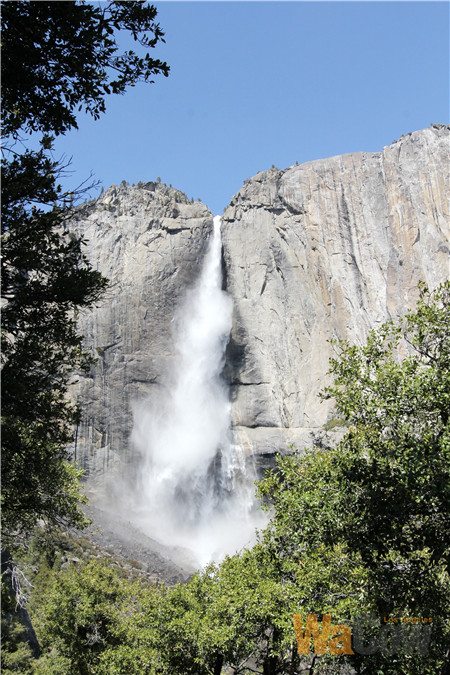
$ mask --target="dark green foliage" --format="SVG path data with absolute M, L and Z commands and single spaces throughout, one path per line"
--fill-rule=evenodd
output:
M 150 57 L 148 51 L 163 40 L 163 33 L 156 21 L 156 9 L 145 2 L 130 2 L 120 1 L 100 3 L 75 2 L 70 0 L 53 2 L 31 2 L 17 0 L 2 4 L 2 73 L 3 133 L 7 135 L 23 130 L 59 134 L 77 126 L 75 113 L 82 108 L 97 118 L 105 111 L 105 96 L 110 93 L 120 94 L 139 81 L 151 82 L 152 76 L 159 74 L 168 75 L 169 69 L 166 63 Z M 123 51 L 119 49 L 117 38 L 119 32 L 128 34 L 145 52 L 140 54 L 128 49 Z
M 275 514 L 264 536 L 264 543 L 279 562 L 283 574 L 299 588 L 310 578 L 315 584 L 306 586 L 299 608 L 305 613 L 329 611 L 340 619 L 349 620 L 358 614 L 373 613 L 377 616 L 433 617 L 433 630 L 429 653 L 423 659 L 411 653 L 400 657 L 378 655 L 353 658 L 361 672 L 401 673 L 407 675 L 440 672 L 449 644 L 448 598 L 450 591 L 448 568 L 450 549 L 450 442 L 448 415 L 450 387 L 450 286 L 448 282 L 431 294 L 423 286 L 417 310 L 410 313 L 397 325 L 389 324 L 371 333 L 363 348 L 340 343 L 340 355 L 330 363 L 335 382 L 328 391 L 349 431 L 335 450 L 312 451 L 301 457 L 291 457 L 280 460 L 278 469 L 263 481 L 260 490 L 272 502 Z
M 33 672 L 43 675 L 73 673 L 98 673 L 104 675 L 111 673 L 126 673 L 130 675 L 144 673 L 168 673 L 159 666 L 163 662 L 156 649 L 156 645 L 160 650 L 163 640 L 161 619 L 167 590 L 158 584 L 154 586 L 131 580 L 124 571 L 111 567 L 111 560 L 98 559 L 74 564 L 64 563 L 65 570 L 61 568 L 60 551 L 55 551 L 52 560 L 48 561 L 49 545 L 38 536 L 35 541 L 35 549 L 32 556 L 34 569 L 40 569 L 33 579 L 35 589 L 29 604 L 31 616 L 40 642 L 42 653 L 33 664 Z M 45 550 L 39 554 L 43 544 Z
M 83 242 L 68 226 L 76 200 L 87 191 L 83 188 L 64 194 L 58 182 L 66 167 L 52 157 L 53 137 L 77 127 L 76 113 L 83 109 L 97 119 L 104 110 L 106 94 L 121 94 L 139 81 L 150 82 L 153 75 L 169 73 L 166 63 L 151 58 L 149 53 L 164 37 L 155 19 L 156 9 L 144 2 L 15 2 L 2 2 L 2 131 L 4 136 L 2 159 L 2 382 L 3 386 L 2 427 L 2 546 L 17 554 L 39 519 L 48 525 L 63 524 L 82 526 L 86 521 L 80 508 L 79 471 L 71 462 L 66 448 L 79 411 L 68 402 L 68 383 L 71 372 L 88 367 L 92 358 L 82 350 L 82 340 L 76 329 L 78 312 L 90 306 L 101 296 L 107 281 L 91 267 L 82 250 Z M 3 670 L 28 672 L 29 648 L 19 645 L 24 633 L 23 612 L 5 603 L 2 622 L 5 638 L 3 654 Z M 63 654 L 54 659 L 46 655 L 39 666 L 41 672 L 62 674 L 68 662 Z M 119 49 L 118 37 L 125 32 L 138 47 L 138 52 Z M 25 147 L 26 134 L 40 133 L 39 149 Z
M 88 367 L 92 358 L 82 350 L 82 340 L 76 329 L 78 312 L 90 306 L 101 296 L 107 281 L 91 268 L 82 250 L 83 242 L 68 226 L 76 200 L 86 192 L 85 188 L 64 194 L 58 182 L 66 167 L 52 157 L 53 137 L 77 127 L 76 113 L 83 109 L 96 118 L 105 110 L 105 96 L 110 93 L 120 94 L 139 81 L 150 82 L 153 74 L 168 74 L 168 65 L 150 57 L 149 51 L 164 39 L 156 21 L 156 9 L 144 2 L 2 2 L 2 131 L 4 136 L 2 159 L 2 386 L 2 546 L 17 555 L 37 522 L 82 526 L 87 522 L 80 508 L 79 471 L 71 462 L 66 449 L 79 413 L 68 401 L 68 383 L 71 372 Z M 67 656 L 47 654 L 34 665 L 26 641 L 27 610 L 13 604 L 15 591 L 11 585 L 2 608 L 3 649 L 2 662 L 4 672 L 32 672 L 63 674 L 71 663 Z M 118 36 L 125 31 L 139 48 L 139 53 L 118 48 Z M 24 134 L 41 133 L 40 148 L 27 149 Z M 2 571 L 2 582 L 11 581 L 12 560 Z
M 170 588 L 132 585 L 98 564 L 57 573 L 33 603 L 33 616 L 44 653 L 37 663 L 43 668 L 56 659 L 69 659 L 67 672 L 179 675 L 219 675 L 223 673 L 259 673 L 263 675 L 340 672 L 345 663 L 361 675 L 444 675 L 450 636 L 448 605 L 450 582 L 448 572 L 449 537 L 448 532 L 449 451 L 447 410 L 449 367 L 449 339 L 447 333 L 450 285 L 446 284 L 431 295 L 423 288 L 417 311 L 410 313 L 397 325 L 389 324 L 372 333 L 363 348 L 340 343 L 340 355 L 331 363 L 335 381 L 326 394 L 335 398 L 337 411 L 350 430 L 336 449 L 317 449 L 279 459 L 277 467 L 260 483 L 260 491 L 272 509 L 272 519 L 255 547 L 196 574 L 188 583 Z M 418 634 L 411 630 L 413 640 L 391 651 L 388 643 L 372 655 L 297 655 L 292 614 L 331 614 L 333 622 L 357 627 L 371 616 L 373 634 L 381 634 L 384 617 L 433 617 L 429 649 L 418 653 Z M 88 644 L 85 634 L 101 635 L 102 643 Z
M 23 673 L 30 673 L 33 657 L 32 652 L 28 644 L 25 640 L 25 630 L 24 625 L 20 622 L 16 607 L 15 600 L 10 592 L 6 580 L 2 578 L 1 595 L 2 612 L 1 623 L 2 646 L 1 655 L 1 672 L 5 675 L 11 675 L 18 672 Z
M 41 519 L 49 523 L 69 522 L 82 526 L 84 519 L 78 507 L 80 497 L 77 486 L 79 473 L 70 463 L 65 449 L 71 438 L 71 429 L 77 418 L 77 410 L 67 402 L 67 385 L 70 374 L 76 369 L 89 367 L 90 357 L 84 353 L 76 329 L 77 313 L 98 300 L 107 282 L 91 268 L 82 250 L 83 242 L 67 227 L 75 201 L 84 191 L 63 194 L 57 180 L 66 167 L 52 158 L 52 135 L 58 135 L 76 126 L 76 112 L 83 109 L 97 118 L 105 109 L 105 96 L 110 93 L 120 94 L 139 81 L 151 82 L 151 76 L 160 73 L 168 75 L 168 65 L 150 57 L 149 53 L 164 37 L 155 19 L 156 9 L 144 2 L 115 2 L 94 4 L 83 2 L 33 2 L 17 1 L 2 4 L 2 90 L 4 146 L 2 164 L 2 206 L 3 388 L 3 531 L 7 546 L 11 547 Z M 41 132 L 40 150 L 27 150 L 20 135 L 31 132 Z M 141 53 L 119 49 L 118 35 L 126 32 L 138 46 Z
M 71 430 L 76 417 L 76 409 L 67 403 L 67 381 L 74 368 L 89 365 L 89 357 L 81 350 L 81 339 L 76 330 L 76 311 L 91 304 L 100 296 L 106 282 L 99 273 L 91 269 L 81 249 L 82 242 L 65 228 L 65 222 L 72 211 L 64 205 L 55 177 L 57 165 L 42 151 L 25 153 L 5 163 L 2 182 L 3 212 L 2 234 L 3 238 L 2 293 L 6 302 L 3 312 L 3 448 L 2 459 L 3 483 L 2 487 L 4 536 L 8 539 L 32 528 L 39 518 L 55 523 L 65 518 L 81 525 L 83 519 L 78 509 L 77 471 L 69 462 L 65 447 L 71 439 Z

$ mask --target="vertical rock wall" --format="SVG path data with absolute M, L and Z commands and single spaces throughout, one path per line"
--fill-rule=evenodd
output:
M 338 337 L 361 343 L 370 328 L 402 313 L 416 301 L 418 280 L 423 280 L 433 287 L 449 276 L 449 127 L 437 126 L 402 137 L 379 153 L 357 153 L 311 162 L 281 171 L 274 169 L 259 174 L 247 182 L 225 211 L 223 219 L 223 235 L 227 288 L 234 300 L 234 324 L 229 351 L 228 372 L 232 383 L 233 417 L 239 441 L 252 451 L 271 452 L 291 442 L 310 442 L 311 430 L 325 423 L 332 414 L 330 406 L 319 401 L 318 394 L 325 383 L 331 349 L 328 339 Z
M 269 454 L 292 443 L 311 443 L 311 433 L 332 417 L 332 409 L 317 396 L 324 385 L 331 351 L 328 339 L 336 337 L 362 342 L 370 328 L 402 313 L 416 301 L 418 280 L 425 280 L 432 288 L 449 276 L 449 127 L 436 126 L 409 134 L 376 154 L 358 153 L 311 162 L 281 171 L 273 169 L 249 179 L 224 212 L 222 228 L 225 284 L 234 301 L 234 318 L 224 374 L 231 383 L 233 421 L 238 441 L 250 452 Z M 87 377 L 79 377 L 73 388 L 84 412 L 77 434 L 77 454 L 91 476 L 104 473 L 117 457 L 128 454 L 132 401 L 158 395 L 173 353 L 172 322 L 175 308 L 198 275 L 212 225 L 212 216 L 205 206 L 162 184 L 113 185 L 97 200 L 80 209 L 73 227 L 83 233 L 90 262 L 112 282 L 99 306 L 80 317 L 80 328 L 98 360 Z
M 162 377 L 172 357 L 172 321 L 175 309 L 187 287 L 193 283 L 199 273 L 208 237 L 212 227 L 212 215 L 202 203 L 190 201 L 183 193 L 158 183 L 149 183 L 130 186 L 123 184 L 111 187 L 97 200 L 80 209 L 72 226 L 85 238 L 87 254 L 95 269 L 99 270 L 111 281 L 104 297 L 93 310 L 86 311 L 80 318 L 80 330 L 85 337 L 86 346 L 93 351 L 97 360 L 88 376 L 76 376 L 72 392 L 81 404 L 82 418 L 77 430 L 76 447 L 77 457 L 92 478 L 110 468 L 119 457 L 125 458 L 129 450 L 129 435 L 132 424 L 132 401 L 158 395 L 158 390 L 164 385 Z

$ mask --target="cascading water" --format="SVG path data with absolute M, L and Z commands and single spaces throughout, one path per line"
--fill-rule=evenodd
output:
M 230 422 L 230 403 L 227 388 L 221 376 L 232 318 L 232 300 L 222 288 L 220 216 L 214 217 L 214 230 L 198 283 L 188 291 L 186 298 L 175 319 L 175 336 L 176 356 L 166 395 L 161 397 L 158 403 L 136 409 L 132 439 L 143 458 L 142 479 L 139 495 L 141 526 L 152 536 L 167 544 L 186 547 L 193 551 L 199 564 L 218 559 L 253 542 L 256 527 L 264 522 L 254 497 L 254 471 L 247 466 L 241 449 L 233 443 Z

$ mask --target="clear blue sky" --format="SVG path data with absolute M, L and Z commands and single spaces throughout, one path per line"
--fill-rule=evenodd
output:
M 66 185 L 74 187 L 92 171 L 105 187 L 124 179 L 130 182 L 160 178 L 196 198 L 200 197 L 216 213 L 221 213 L 246 178 L 274 164 L 281 169 L 298 162 L 354 151 L 375 151 L 407 132 L 428 126 L 431 122 L 449 122 L 449 4 L 441 2 L 157 2 L 159 21 L 166 34 L 166 43 L 153 52 L 172 66 L 169 78 L 156 78 L 156 84 L 132 88 L 122 97 L 109 97 L 107 112 L 98 122 L 79 115 L 79 128 L 57 142 L 57 154 L 73 155 L 73 173 Z

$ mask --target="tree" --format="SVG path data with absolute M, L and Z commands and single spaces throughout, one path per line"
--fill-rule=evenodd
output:
M 128 578 L 123 572 L 111 566 L 111 560 L 92 560 L 87 563 L 80 562 L 65 569 L 60 568 L 60 556 L 56 555 L 49 568 L 41 559 L 38 574 L 34 581 L 35 590 L 30 600 L 30 610 L 42 650 L 40 657 L 33 664 L 33 672 L 42 675 L 68 675 L 72 673 L 105 675 L 126 673 L 130 675 L 170 675 L 173 671 L 168 667 L 166 653 L 170 647 L 167 632 L 171 604 L 167 601 L 168 589 L 158 584 L 151 585 Z
M 2 118 L 3 123 L 2 176 L 2 344 L 3 348 L 2 465 L 2 588 L 8 601 L 3 607 L 2 628 L 7 637 L 2 655 L 3 668 L 26 671 L 31 652 L 21 641 L 33 646 L 34 634 L 25 606 L 8 611 L 21 593 L 20 584 L 14 584 L 12 553 L 27 540 L 36 522 L 82 526 L 86 521 L 80 508 L 79 472 L 72 463 L 66 448 L 79 411 L 67 401 L 68 379 L 76 368 L 88 368 L 91 357 L 82 350 L 82 338 L 76 333 L 77 314 L 99 298 L 107 281 L 87 263 L 82 240 L 71 231 L 68 224 L 78 197 L 85 195 L 87 187 L 64 193 L 58 182 L 66 167 L 52 158 L 53 137 L 76 127 L 76 111 L 84 110 L 96 118 L 105 110 L 105 97 L 110 93 L 120 94 L 139 81 L 150 82 L 153 75 L 170 71 L 166 63 L 150 58 L 149 53 L 164 37 L 155 19 L 156 9 L 144 2 L 112 2 L 96 5 L 84 2 L 2 2 Z M 41 663 L 41 672 L 63 672 L 67 658 L 62 656 Z M 125 31 L 141 51 L 119 50 L 118 36 Z M 39 149 L 27 149 L 26 136 L 41 134 Z
M 137 586 L 119 579 L 115 574 L 97 564 L 52 573 L 49 584 L 41 584 L 32 602 L 32 614 L 43 653 L 34 672 L 147 673 L 151 675 L 218 675 L 222 673 L 271 675 L 336 672 L 336 657 L 363 675 L 432 675 L 447 672 L 450 625 L 448 618 L 449 499 L 450 482 L 448 406 L 450 390 L 449 329 L 450 283 L 431 293 L 422 288 L 418 307 L 396 324 L 390 323 L 371 333 L 362 347 L 338 343 L 338 355 L 331 364 L 334 381 L 325 394 L 335 398 L 336 408 L 348 432 L 336 448 L 317 448 L 278 459 L 277 468 L 267 474 L 258 488 L 273 516 L 256 546 L 197 573 L 186 583 L 169 588 Z M 353 627 L 351 649 L 336 641 L 342 653 L 337 657 L 326 645 L 319 650 L 316 641 L 309 644 L 312 654 L 298 655 L 292 615 L 331 615 L 333 624 Z M 382 623 L 385 617 L 433 617 L 431 640 L 423 642 L 418 626 L 397 627 L 405 641 L 396 644 L 395 633 Z M 92 642 L 92 635 L 100 636 L 102 641 Z
M 81 339 L 76 330 L 76 311 L 97 300 L 106 284 L 100 273 L 91 270 L 82 248 L 82 242 L 70 234 L 66 222 L 71 210 L 59 204 L 48 210 L 28 205 L 32 199 L 46 203 L 57 202 L 60 194 L 54 175 L 55 164 L 43 153 L 33 152 L 13 159 L 4 166 L 2 186 L 3 204 L 3 263 L 2 274 L 3 296 L 7 303 L 3 311 L 3 405 L 2 510 L 4 534 L 9 547 L 18 535 L 31 531 L 38 518 L 54 524 L 66 520 L 81 525 L 84 519 L 78 508 L 77 469 L 70 463 L 66 447 L 70 441 L 72 426 L 76 418 L 76 408 L 67 402 L 67 382 L 75 366 L 86 367 L 91 362 L 81 347 Z M 37 190 L 37 176 L 40 182 Z
M 399 655 L 377 651 L 372 655 L 348 657 L 361 673 L 379 672 L 404 674 L 435 673 L 444 667 L 450 642 L 450 626 L 448 620 L 450 533 L 450 433 L 448 415 L 450 396 L 450 283 L 445 283 L 432 294 L 422 285 L 418 307 L 397 324 L 390 323 L 370 333 L 366 345 L 358 347 L 339 342 L 339 355 L 330 363 L 334 382 L 325 395 L 334 397 L 338 411 L 349 430 L 335 450 L 310 451 L 305 455 L 281 459 L 277 471 L 269 475 L 261 485 L 261 494 L 269 499 L 274 509 L 274 517 L 264 536 L 265 546 L 279 562 L 282 573 L 299 589 L 299 612 L 332 612 L 336 618 L 350 621 L 359 614 L 374 613 L 377 617 L 433 617 L 433 628 L 429 651 L 425 656 L 409 651 Z
M 20 0 L 2 4 L 2 74 L 3 134 L 16 134 L 19 130 L 61 134 L 77 126 L 75 112 L 84 109 L 96 118 L 106 110 L 105 97 L 110 93 L 121 94 L 139 81 L 152 82 L 152 76 L 159 74 L 168 75 L 170 67 L 164 62 L 152 58 L 148 52 L 164 39 L 164 35 L 155 19 L 157 14 L 156 8 L 143 1 L 117 1 L 93 4 L 82 1 L 46 2 L 29 2 Z M 139 54 L 131 50 L 120 51 L 117 34 L 128 32 L 135 43 L 144 48 L 145 54 Z
M 11 675 L 18 672 L 26 673 L 30 672 L 33 655 L 25 637 L 25 631 L 23 623 L 20 621 L 19 614 L 16 607 L 15 600 L 10 593 L 7 586 L 2 579 L 2 585 L 1 589 L 2 597 L 2 608 L 1 627 L 2 639 L 1 662 L 1 670 L 4 675 Z
M 50 575 L 44 570 L 44 578 L 40 579 L 40 603 L 33 616 L 43 653 L 43 660 L 38 670 L 48 668 L 56 658 L 59 662 L 63 657 L 67 665 L 67 672 L 86 674 L 93 672 L 96 664 L 105 650 L 113 650 L 126 640 L 126 629 L 129 617 L 133 615 L 138 597 L 146 592 L 141 586 L 121 578 L 116 571 L 99 562 L 91 562 L 79 569 L 74 565 L 66 571 L 56 571 Z M 33 601 L 30 610 L 33 612 Z
M 2 161 L 3 243 L 2 275 L 3 317 L 3 542 L 8 548 L 29 533 L 39 519 L 52 523 L 83 524 L 84 518 L 79 508 L 78 471 L 70 462 L 66 448 L 78 412 L 67 400 L 68 378 L 75 368 L 88 368 L 91 359 L 82 349 L 82 339 L 76 331 L 77 313 L 98 301 L 107 281 L 89 266 L 80 238 L 70 231 L 68 224 L 76 201 L 86 190 L 64 193 L 58 182 L 65 167 L 52 156 L 53 137 L 77 126 L 75 112 L 84 110 L 96 118 L 105 110 L 105 98 L 110 93 L 120 94 L 140 81 L 151 82 L 154 74 L 168 75 L 168 65 L 150 57 L 149 52 L 163 40 L 163 34 L 155 20 L 156 9 L 144 2 L 114 2 L 94 4 L 83 2 L 16 2 L 2 3 L 2 92 L 4 145 Z M 141 52 L 119 49 L 118 36 L 126 32 Z M 26 149 L 26 134 L 41 133 L 40 149 Z

